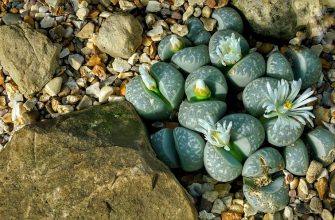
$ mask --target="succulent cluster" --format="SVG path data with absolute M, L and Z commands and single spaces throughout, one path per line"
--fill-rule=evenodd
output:
M 335 135 L 323 128 L 317 128 L 303 134 L 306 124 L 313 126 L 312 105 L 316 100 L 310 87 L 319 81 L 322 71 L 319 59 L 309 48 L 291 46 L 281 52 L 275 50 L 270 53 L 266 62 L 262 55 L 249 48 L 247 40 L 242 36 L 243 24 L 241 17 L 234 9 L 227 7 L 215 10 L 212 17 L 218 21 L 218 29 L 213 35 L 205 30 L 200 20 L 194 17 L 186 21 L 190 33 L 185 37 L 170 35 L 163 39 L 158 46 L 158 51 L 161 61 L 150 66 L 140 66 L 140 74 L 127 84 L 126 99 L 131 102 L 142 117 L 149 120 L 168 120 L 177 110 L 180 127 L 162 129 L 151 136 L 152 145 L 158 157 L 171 168 L 181 168 L 186 171 L 195 171 L 204 167 L 211 177 L 222 182 L 231 181 L 242 175 L 244 180 L 243 190 L 248 202 L 258 210 L 264 212 L 273 212 L 283 209 L 289 201 L 288 189 L 281 171 L 285 169 L 296 175 L 306 175 L 311 150 L 314 158 L 326 166 L 335 159 Z M 224 116 L 227 110 L 226 98 L 228 91 L 228 84 L 231 91 L 243 91 L 242 99 L 245 111 L 241 113 L 232 113 Z

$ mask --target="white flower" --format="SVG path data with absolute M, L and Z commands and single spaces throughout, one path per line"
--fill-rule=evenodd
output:
M 229 146 L 231 127 L 232 129 L 232 122 L 230 122 L 227 127 L 226 122 L 222 124 L 218 123 L 214 124 L 211 120 L 206 121 L 201 119 L 198 120 L 200 126 L 197 130 L 205 135 L 205 139 L 212 145 L 216 147 L 224 147 L 224 149 L 228 151 L 230 150 Z
M 285 125 L 289 124 L 291 128 L 298 127 L 302 124 L 305 125 L 307 120 L 313 127 L 313 122 L 311 118 L 316 118 L 310 111 L 314 108 L 311 106 L 304 106 L 307 104 L 316 100 L 316 97 L 310 97 L 313 95 L 313 91 L 310 88 L 306 90 L 298 97 L 297 97 L 300 90 L 302 82 L 300 78 L 298 81 L 293 81 L 290 83 L 283 79 L 279 82 L 276 89 L 272 88 L 268 82 L 267 85 L 267 99 L 262 107 L 265 108 L 265 112 L 264 117 L 269 118 L 278 117 L 278 118 L 274 126 L 278 126 Z
M 211 95 L 211 91 L 210 90 L 205 83 L 203 79 L 197 79 L 194 86 L 193 91 L 196 96 L 197 99 L 200 100 L 208 99 Z
M 240 44 L 240 38 L 236 38 L 234 33 L 232 33 L 231 37 L 227 37 L 222 39 L 219 41 L 219 45 L 217 46 L 215 51 L 219 58 L 223 66 L 230 65 L 234 64 L 240 60 L 242 56 Z
M 184 43 L 175 35 L 171 35 L 170 41 L 171 45 L 171 50 L 174 52 L 176 52 L 184 48 Z
M 139 70 L 142 80 L 147 88 L 152 91 L 156 92 L 156 93 L 158 92 L 157 85 L 153 77 L 149 74 L 148 69 L 149 67 L 143 64 L 139 66 Z

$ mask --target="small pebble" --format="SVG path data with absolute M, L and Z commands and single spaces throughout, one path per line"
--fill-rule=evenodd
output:
M 184 22 L 189 19 L 192 15 L 194 11 L 194 7 L 193 6 L 189 6 L 185 12 L 182 17 L 182 19 Z
M 135 65 L 138 61 L 140 56 L 139 53 L 135 53 L 128 59 L 128 63 L 131 65 Z
M 295 177 L 294 178 L 289 184 L 290 186 L 291 191 L 292 190 L 296 189 L 299 183 L 299 178 Z
M 125 60 L 124 60 L 121 58 L 115 58 L 112 64 L 112 66 L 115 71 L 120 73 L 128 71 L 131 69 L 131 65 Z
M 45 16 L 41 21 L 40 23 L 41 27 L 45 29 L 45 28 L 49 28 L 54 26 L 55 23 L 55 19 L 51 17 L 47 16 Z
M 206 199 L 212 203 L 218 198 L 219 194 L 217 191 L 208 191 L 210 192 L 206 192 L 201 196 Z
M 242 214 L 240 213 L 235 212 L 231 211 L 226 211 L 221 214 L 221 219 L 224 220 L 241 220 L 242 216 Z
M 221 199 L 216 199 L 213 204 L 211 211 L 212 213 L 221 214 L 222 212 L 227 210 L 227 208 Z
M 109 96 L 113 94 L 114 90 L 113 91 L 113 87 L 109 86 L 105 86 L 103 87 L 102 87 L 99 93 L 99 102 L 102 103 L 106 102 L 108 100 Z
M 71 66 L 76 70 L 78 70 L 81 66 L 84 60 L 84 57 L 79 54 L 72 54 L 68 56 L 68 61 Z
M 200 213 L 199 211 L 199 220 L 211 220 L 216 217 L 213 213 L 209 213 L 204 210 L 203 209 Z
M 89 13 L 89 9 L 85 7 L 81 8 L 79 8 L 76 13 L 76 16 L 79 18 L 77 19 L 84 20 L 85 20 L 87 16 Z
M 91 95 L 95 97 L 95 98 L 99 98 L 100 90 L 100 84 L 101 83 L 97 82 L 91 85 L 86 88 L 86 93 L 87 95 Z
M 286 206 L 284 210 L 283 215 L 284 220 L 293 220 L 294 216 L 293 210 L 290 206 Z
M 177 24 L 175 24 L 171 26 L 170 29 L 172 33 L 177 34 L 177 35 L 182 37 L 187 35 L 188 33 L 188 27 L 185 25 Z
M 94 28 L 95 28 L 94 24 L 91 22 L 87 23 L 76 35 L 76 37 L 83 39 L 87 39 L 91 38 L 94 32 Z
M 213 31 L 215 26 L 217 22 L 217 20 L 210 18 L 201 18 L 199 19 L 203 22 L 205 30 L 209 31 Z
M 86 95 L 85 94 L 79 103 L 76 107 L 77 110 L 81 110 L 86 108 L 92 106 L 93 102 L 91 98 L 88 96 Z
M 307 171 L 306 175 L 306 179 L 308 183 L 313 183 L 317 178 L 320 174 L 322 170 L 323 166 L 321 163 L 314 160 L 310 163 L 310 164 Z
M 63 58 L 69 55 L 70 53 L 69 49 L 67 47 L 65 48 L 60 52 L 59 57 L 59 58 Z
M 45 86 L 45 91 L 51 96 L 58 96 L 56 95 L 60 92 L 63 79 L 61 78 L 63 77 L 56 77 L 54 78 L 48 82 Z
M 315 213 L 319 214 L 321 213 L 323 209 L 321 200 L 319 198 L 315 197 L 313 197 L 310 202 L 310 209 Z
M 204 8 L 203 6 L 202 13 L 202 17 L 209 18 L 210 18 L 210 17 L 212 13 L 212 9 L 210 7 L 206 6 Z
M 161 6 L 162 7 L 160 2 L 156 1 L 148 1 L 148 3 L 146 7 L 146 12 L 158 12 L 161 10 Z
M 298 185 L 298 196 L 303 199 L 307 198 L 309 191 L 307 183 L 305 179 L 303 178 L 301 178 Z
M 200 17 L 202 13 L 202 12 L 201 8 L 197 7 L 194 9 L 194 11 L 193 16 L 196 17 Z
M 326 194 L 326 193 L 328 190 L 328 182 L 326 178 L 322 178 L 320 179 L 315 183 L 315 187 L 318 193 L 320 199 L 323 200 L 325 198 Z
M 329 210 L 325 209 L 324 208 L 321 214 L 321 216 L 322 220 L 333 220 L 333 216 L 331 212 Z

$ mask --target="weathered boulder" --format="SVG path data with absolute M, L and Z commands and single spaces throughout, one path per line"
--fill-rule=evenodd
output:
M 99 49 L 113 57 L 129 58 L 136 50 L 140 46 L 142 42 L 142 37 L 143 29 L 140 23 L 134 16 L 130 14 L 118 13 L 114 13 L 106 19 L 102 24 L 99 30 L 96 40 L 96 44 Z
M 20 91 L 25 97 L 29 98 L 35 93 L 41 90 L 46 83 L 51 79 L 58 65 L 58 60 L 61 46 L 57 44 L 53 44 L 44 34 L 32 29 L 26 22 L 18 25 L 6 25 L 0 26 L 0 63 L 9 74 L 17 85 Z
M 321 8 L 319 0 L 264 0 L 260 1 L 250 0 L 232 0 L 231 4 L 241 11 L 249 23 L 252 29 L 257 33 L 265 36 L 269 36 L 284 39 L 292 39 L 297 31 L 305 27 L 311 32 L 313 32 L 315 28 L 316 22 L 321 13 Z
M 0 215 L 2 219 L 166 219 L 197 219 L 197 214 L 185 191 L 165 165 L 156 158 L 150 146 L 144 126 L 136 112 L 128 102 L 120 102 L 95 107 L 85 110 L 68 114 L 61 117 L 27 126 L 17 132 L 7 146 L 0 153 Z

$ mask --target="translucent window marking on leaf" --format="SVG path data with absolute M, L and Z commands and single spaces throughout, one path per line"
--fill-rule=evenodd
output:
M 196 96 L 196 97 L 198 100 L 202 100 L 210 98 L 211 94 L 211 92 L 207 85 L 205 83 L 203 79 L 197 79 L 194 86 L 193 91 Z
M 154 79 L 149 73 L 148 68 L 149 70 L 149 67 L 143 64 L 139 66 L 139 70 L 142 80 L 147 88 L 152 91 L 156 93 L 158 93 L 159 92 L 157 86 L 157 85 Z
M 283 79 L 278 83 L 277 88 L 272 88 L 268 82 L 267 85 L 267 99 L 262 107 L 265 108 L 265 112 L 264 117 L 269 118 L 278 117 L 278 118 L 274 126 L 284 126 L 289 124 L 291 128 L 299 127 L 301 122 L 304 126 L 308 121 L 312 127 L 313 125 L 312 118 L 316 118 L 310 111 L 314 108 L 311 106 L 304 106 L 307 104 L 316 100 L 316 97 L 312 97 L 313 91 L 309 88 L 303 92 L 300 96 L 298 96 L 302 82 L 300 78 L 298 81 L 293 81 L 290 83 Z
M 171 45 L 171 50 L 174 52 L 176 52 L 184 48 L 185 45 L 184 44 L 176 35 L 171 35 L 170 41 Z
M 227 126 L 226 122 L 221 123 L 223 124 L 217 123 L 215 124 L 210 120 L 207 121 L 202 119 L 199 119 L 199 126 L 200 126 L 197 130 L 205 135 L 205 139 L 212 145 L 216 147 L 224 147 L 225 150 L 230 151 L 229 143 L 230 139 L 230 134 L 232 126 L 232 122 L 230 122 Z
M 217 55 L 218 55 L 223 66 L 230 65 L 234 64 L 239 61 L 242 57 L 241 49 L 240 44 L 240 38 L 236 38 L 234 33 L 232 33 L 231 37 L 226 37 L 222 39 L 219 41 L 219 45 L 217 46 L 215 51 Z

